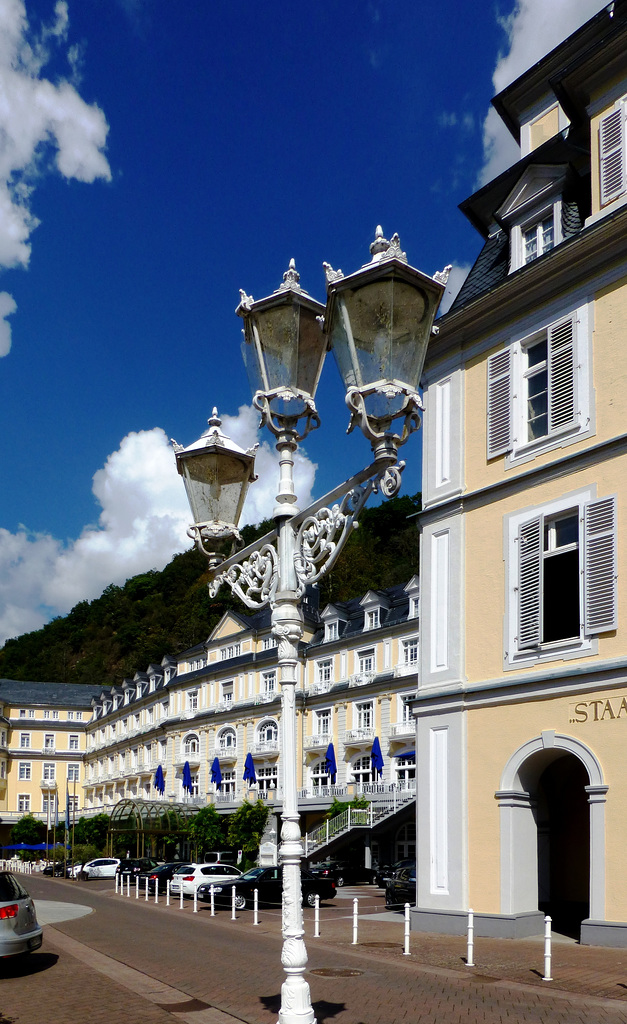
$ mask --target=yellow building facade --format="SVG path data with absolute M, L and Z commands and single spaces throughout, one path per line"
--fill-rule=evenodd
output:
M 627 896 L 622 885 L 621 856 L 627 842 L 627 392 L 623 384 L 627 373 L 627 34 L 624 3 L 605 9 L 494 99 L 495 107 L 521 147 L 521 160 L 461 205 L 483 236 L 484 247 L 430 348 L 425 369 L 425 474 L 421 523 L 421 647 L 417 718 L 417 770 L 418 890 L 413 927 L 462 933 L 471 906 L 479 934 L 515 935 L 540 933 L 547 912 L 556 927 L 592 943 L 627 945 Z

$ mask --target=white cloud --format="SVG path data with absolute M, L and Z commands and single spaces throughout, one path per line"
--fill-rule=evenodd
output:
M 512 12 L 502 23 L 508 38 L 508 51 L 500 56 L 493 75 L 494 90 L 498 93 L 605 6 L 597 0 L 552 0 L 551 4 L 544 0 L 517 0 Z M 492 179 L 518 159 L 520 155 L 517 145 L 494 109 L 490 109 L 484 123 L 484 164 L 480 177 L 480 185 Z
M 470 270 L 470 263 L 463 265 L 453 265 L 450 273 L 445 291 L 438 310 L 438 315 L 443 315 L 448 311 L 460 290 Z
M 48 534 L 34 534 L 22 526 L 15 534 L 0 528 L 0 641 L 39 628 L 54 615 L 64 615 L 80 600 L 97 598 L 109 583 L 120 585 L 137 573 L 163 568 L 176 552 L 187 549 L 191 543 L 186 533 L 191 517 L 182 481 L 177 472 L 173 451 L 162 428 L 129 433 L 93 477 L 93 492 L 102 509 L 97 526 L 86 526 L 78 539 L 66 545 Z M 272 515 L 279 476 L 278 453 L 264 441 L 259 450 L 255 467 L 260 480 L 251 486 L 242 522 L 255 523 Z M 250 406 L 241 406 L 236 417 L 224 416 L 222 429 L 240 445 L 247 447 L 258 441 L 258 413 Z M 310 501 L 316 466 L 303 455 L 298 455 L 295 468 L 296 488 L 304 508 Z
M 12 296 L 6 292 L 0 292 L 0 357 L 4 356 L 10 351 L 11 345 L 11 327 L 6 318 L 16 311 L 17 305 Z
M 88 182 L 101 178 L 110 181 L 111 173 L 104 151 L 108 130 L 104 114 L 96 104 L 87 104 L 67 78 L 55 78 L 55 84 L 41 76 L 53 53 L 61 51 L 67 40 L 68 10 L 66 0 L 57 0 L 52 21 L 35 33 L 29 25 L 23 0 L 0 0 L 0 157 L 0 267 L 27 266 L 31 250 L 31 234 L 39 223 L 30 206 L 33 190 L 42 173 L 48 170 L 51 157 L 62 176 Z M 70 46 L 66 53 L 72 79 L 76 76 L 78 49 Z M 6 355 L 10 348 L 1 346 L 0 355 Z

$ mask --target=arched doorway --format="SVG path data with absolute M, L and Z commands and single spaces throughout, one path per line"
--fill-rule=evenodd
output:
M 501 913 L 512 916 L 537 914 L 540 923 L 543 914 L 550 914 L 555 929 L 578 935 L 581 922 L 587 918 L 603 921 L 605 914 L 605 799 L 607 789 L 598 760 L 589 748 L 574 738 L 548 731 L 526 743 L 513 754 L 503 772 L 501 789 L 496 795 L 499 802 L 501 827 Z

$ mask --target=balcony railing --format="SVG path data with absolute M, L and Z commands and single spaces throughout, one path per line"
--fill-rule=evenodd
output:
M 409 737 L 415 735 L 416 729 L 415 720 L 398 723 L 391 726 L 390 735 L 392 738 L 397 737 Z
M 375 679 L 377 673 L 372 670 L 367 670 L 363 671 L 360 671 L 350 676 L 348 682 L 350 687 L 361 686 L 365 685 Z
M 344 733 L 344 741 L 345 745 L 350 745 L 372 743 L 374 739 L 375 733 L 374 728 L 356 728 L 358 729 L 349 730 Z
M 278 691 L 272 691 L 268 692 L 255 695 L 254 700 L 254 704 L 262 704 L 269 703 L 273 701 L 279 696 Z
M 227 746 L 223 746 L 221 745 L 214 748 L 214 756 L 218 758 L 221 761 L 232 761 L 237 760 L 237 745 Z
M 279 751 L 279 742 L 277 738 L 273 740 L 256 741 L 252 746 L 252 754 L 260 754 L 275 753 Z
M 326 748 L 332 739 L 332 733 L 321 733 L 311 736 L 306 736 L 304 739 L 304 746 L 305 750 L 310 750 L 315 749 Z

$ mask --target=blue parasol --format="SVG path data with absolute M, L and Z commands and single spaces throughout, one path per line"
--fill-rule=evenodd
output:
M 221 790 L 222 776 L 219 759 L 216 755 L 212 764 L 211 769 L 211 782 L 215 784 L 218 791 Z
M 325 756 L 325 767 L 326 771 L 330 776 L 332 785 L 335 785 L 336 781 L 337 766 L 333 743 L 331 741 L 327 748 Z
M 384 762 L 381 750 L 380 742 L 378 736 L 375 736 L 371 752 L 371 758 L 372 768 L 377 771 L 380 778 L 384 766 Z
M 163 796 L 165 789 L 165 783 L 163 771 L 161 764 L 159 764 L 155 774 L 154 783 L 156 790 Z
M 188 761 L 186 761 L 183 768 L 183 774 L 182 781 L 183 789 L 187 791 L 191 795 L 193 787 L 191 772 L 190 766 Z
M 249 781 L 251 784 L 256 782 L 256 773 L 252 754 L 249 752 L 246 757 L 244 768 L 243 777 L 243 781 Z

